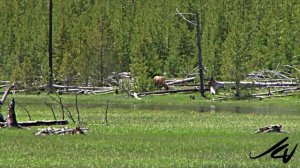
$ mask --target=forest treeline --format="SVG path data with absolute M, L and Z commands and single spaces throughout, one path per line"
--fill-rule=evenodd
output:
M 136 85 L 139 90 L 147 90 L 151 79 L 154 75 L 165 75 L 169 77 L 183 77 L 192 71 L 198 64 L 196 30 L 195 25 L 190 24 L 176 14 L 176 9 L 184 13 L 200 13 L 203 63 L 206 68 L 206 77 L 214 75 L 218 80 L 241 80 L 246 73 L 261 69 L 273 69 L 280 65 L 298 65 L 300 61 L 300 0 L 294 0 L 200 0 L 169 0 L 163 1 L 157 0 L 53 0 L 53 68 L 55 80 L 61 82 L 70 84 L 85 85 L 89 83 L 99 86 L 105 84 L 105 79 L 114 72 L 131 72 L 131 77 L 137 77 Z M 23 81 L 26 87 L 32 87 L 37 79 L 40 84 L 47 83 L 49 74 L 48 56 L 49 0 L 0 0 L 0 80 Z M 196 19 L 194 15 L 186 15 L 186 18 L 192 21 Z

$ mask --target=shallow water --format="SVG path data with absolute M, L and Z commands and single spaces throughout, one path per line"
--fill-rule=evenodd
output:
M 223 112 L 244 113 L 257 113 L 261 114 L 265 113 L 280 114 L 299 114 L 300 116 L 300 107 L 283 107 L 271 105 L 247 105 L 234 105 L 230 104 L 214 103 L 201 103 L 203 104 L 189 106 L 187 105 L 160 105 L 138 104 L 111 104 L 110 103 L 109 108 L 118 108 L 136 110 L 143 110 L 164 111 L 182 111 L 209 112 Z M 106 106 L 105 104 L 101 104 L 101 106 Z

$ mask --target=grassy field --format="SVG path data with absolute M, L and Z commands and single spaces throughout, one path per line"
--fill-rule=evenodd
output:
M 253 160 L 248 157 L 250 150 L 255 156 L 266 150 L 285 137 L 289 137 L 286 143 L 290 143 L 288 154 L 300 139 L 300 113 L 299 96 L 258 101 L 259 100 L 214 102 L 197 97 L 196 100 L 191 100 L 187 94 L 179 94 L 163 96 L 149 96 L 139 100 L 127 98 L 123 95 L 111 95 L 79 95 L 78 100 L 82 119 L 89 131 L 87 135 L 43 136 L 33 136 L 39 127 L 33 127 L 29 130 L 25 129 L 14 129 L 0 128 L 0 167 L 114 167 L 238 167 L 297 167 L 300 162 L 300 156 L 298 148 L 290 161 L 286 164 L 282 163 L 282 159 L 272 159 L 269 154 L 261 158 Z M 53 119 L 50 109 L 43 104 L 47 102 L 52 103 L 57 116 L 60 117 L 60 107 L 46 95 L 10 95 L 9 99 L 15 98 L 17 102 L 16 107 L 17 116 L 19 121 L 29 120 L 22 106 L 26 107 L 32 116 L 33 120 Z M 281 123 L 289 133 L 285 134 L 253 134 L 257 127 Z M 61 96 L 64 103 L 75 115 L 75 96 Z M 108 116 L 108 127 L 103 122 L 107 99 L 109 103 Z M 7 103 L 2 107 L 1 113 L 7 115 Z M 239 107 L 238 111 L 228 108 L 222 112 L 222 107 Z M 69 128 L 76 125 L 70 122 Z M 251 110 L 254 106 L 260 109 Z M 274 111 L 271 109 L 280 109 Z

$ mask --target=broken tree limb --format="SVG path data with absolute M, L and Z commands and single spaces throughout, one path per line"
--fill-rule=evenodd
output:
M 26 108 L 22 105 L 19 103 L 18 104 L 19 106 L 24 109 L 27 114 L 27 116 L 28 116 L 30 121 L 32 121 L 31 115 L 30 114 L 28 110 L 26 109 L 28 108 Z
M 49 107 L 51 109 L 54 119 L 57 120 L 56 116 L 54 112 L 53 108 L 50 103 L 45 102 L 45 105 Z
M 55 98 L 50 95 L 49 96 L 50 98 L 56 102 L 59 103 L 62 109 L 63 110 L 65 109 L 68 113 L 69 114 L 69 118 L 75 123 L 76 123 L 71 113 L 67 107 L 63 105 L 61 99 L 60 101 L 55 99 Z M 60 98 L 58 95 L 57 96 Z M 61 111 L 63 112 L 65 111 Z M 64 116 L 64 113 L 63 114 Z
M 0 101 L 0 106 L 2 106 L 4 104 L 7 97 L 11 89 L 15 87 L 15 83 L 14 83 L 11 85 L 10 86 L 4 93 Z

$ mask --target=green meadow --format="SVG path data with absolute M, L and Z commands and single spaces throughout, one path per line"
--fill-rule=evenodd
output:
M 248 154 L 257 155 L 265 151 L 285 137 L 290 137 L 284 144 L 288 144 L 288 155 L 300 140 L 300 100 L 300 96 L 262 100 L 250 100 L 214 102 L 210 99 L 202 99 L 197 93 L 195 100 L 190 99 L 188 94 L 177 94 L 162 96 L 148 96 L 138 100 L 121 95 L 107 94 L 109 95 L 78 95 L 78 105 L 82 122 L 82 126 L 90 129 L 86 135 L 60 135 L 38 136 L 34 135 L 40 127 L 32 127 L 28 129 L 0 128 L 0 167 L 81 167 L 208 167 L 297 167 L 300 162 L 300 152 L 298 148 L 289 162 L 284 164 L 281 158 L 275 159 L 271 158 L 270 153 L 258 159 L 250 159 Z M 60 106 L 49 98 L 49 96 L 43 95 L 9 95 L 8 100 L 1 108 L 1 113 L 7 116 L 7 106 L 10 99 L 15 98 L 16 102 L 16 112 L 18 121 L 25 121 L 29 120 L 26 110 L 30 113 L 33 120 L 52 120 L 53 116 L 50 108 L 46 106 L 45 102 L 51 103 L 57 118 L 61 119 Z M 274 124 L 282 124 L 284 129 L 290 133 L 281 133 L 253 134 L 258 127 L 267 126 Z M 75 95 L 61 95 L 63 103 L 72 113 L 76 120 Z M 108 100 L 108 125 L 104 125 L 104 118 Z M 76 125 L 69 119 L 70 124 L 64 127 L 75 127 Z M 284 150 L 276 155 L 282 155 Z M 52 126 L 57 128 L 63 126 Z

